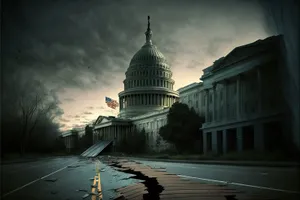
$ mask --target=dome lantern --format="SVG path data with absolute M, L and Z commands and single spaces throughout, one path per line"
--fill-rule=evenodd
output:
M 152 39 L 151 41 L 152 36 L 152 32 L 150 28 L 150 16 L 148 16 L 148 25 L 146 33 L 145 31 L 146 39 L 146 44 L 152 45 Z

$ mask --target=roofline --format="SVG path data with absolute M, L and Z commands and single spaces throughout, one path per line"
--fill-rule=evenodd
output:
M 195 82 L 180 88 L 177 90 L 180 94 L 181 93 L 185 91 L 187 91 L 194 88 L 199 87 L 204 84 L 203 83 L 202 81 L 198 82 Z

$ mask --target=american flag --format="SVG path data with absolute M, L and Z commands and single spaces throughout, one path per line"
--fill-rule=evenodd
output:
M 116 109 L 119 105 L 117 101 L 112 99 L 108 97 L 105 97 L 105 101 L 108 107 L 113 108 L 111 109 Z

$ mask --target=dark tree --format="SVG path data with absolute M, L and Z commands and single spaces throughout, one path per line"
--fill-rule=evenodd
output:
M 117 145 L 117 151 L 118 151 L 131 154 L 135 154 L 144 153 L 146 150 L 146 133 L 145 129 L 143 129 L 140 131 L 139 131 L 136 129 L 134 129 L 131 133 L 122 139 Z
M 204 119 L 197 114 L 193 108 L 190 109 L 186 104 L 176 102 L 172 106 L 169 111 L 167 118 L 167 123 L 165 126 L 161 127 L 159 133 L 163 139 L 175 145 L 178 151 L 182 153 L 183 152 L 189 152 L 193 151 L 194 147 L 194 141 L 201 139 L 201 133 L 200 129 L 204 120 Z

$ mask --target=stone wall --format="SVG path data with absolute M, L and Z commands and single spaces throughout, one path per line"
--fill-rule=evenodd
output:
M 169 145 L 166 141 L 163 140 L 159 134 L 159 129 L 163 126 L 167 124 L 167 116 L 169 109 L 163 109 L 163 110 L 143 115 L 137 117 L 131 118 L 133 125 L 134 126 L 140 131 L 144 128 L 146 132 L 146 136 L 149 149 L 153 151 L 158 151 L 158 152 L 166 149 L 170 146 Z

